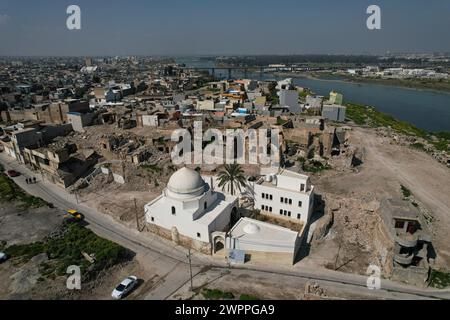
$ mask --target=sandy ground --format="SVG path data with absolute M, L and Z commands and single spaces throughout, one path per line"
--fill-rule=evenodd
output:
M 40 241 L 47 235 L 61 226 L 63 219 L 63 213 L 61 210 L 44 207 L 36 209 L 23 209 L 12 203 L 0 203 L 0 241 L 6 241 L 8 245 L 23 244 Z
M 365 204 L 373 200 L 378 202 L 386 198 L 393 197 L 402 198 L 401 185 L 405 186 L 412 191 L 414 198 L 421 202 L 434 218 L 431 227 L 433 234 L 433 244 L 437 252 L 436 267 L 448 268 L 450 264 L 450 243 L 448 235 L 450 228 L 450 170 L 425 153 L 392 143 L 392 139 L 382 137 L 373 130 L 355 128 L 350 136 L 350 145 L 365 147 L 365 158 L 361 170 L 356 173 L 342 173 L 334 171 L 327 172 L 321 176 L 313 178 L 317 193 L 328 195 L 335 198 L 350 198 Z M 350 220 L 355 217 L 350 216 Z M 332 245 L 336 247 L 336 242 Z
M 311 281 L 307 279 L 283 274 L 269 274 L 257 271 L 217 269 L 212 268 L 196 276 L 193 283 L 194 287 L 194 291 L 190 291 L 190 283 L 186 284 L 170 297 L 169 300 L 184 300 L 188 299 L 199 300 L 204 300 L 205 298 L 202 294 L 202 289 L 215 289 L 225 292 L 229 292 L 233 294 L 235 300 L 239 300 L 242 294 L 263 300 L 335 300 L 354 299 L 359 300 L 372 299 L 415 299 L 417 298 L 406 294 L 396 294 L 389 296 L 389 294 L 379 294 L 372 290 L 360 290 L 356 292 L 350 288 L 340 284 L 335 283 L 331 284 L 326 281 Z M 314 285 L 319 290 L 313 290 L 309 292 L 312 294 L 305 294 L 305 288 L 310 285 Z

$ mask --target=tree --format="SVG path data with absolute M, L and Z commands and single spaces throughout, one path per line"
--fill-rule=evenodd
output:
M 235 195 L 236 190 L 242 191 L 242 187 L 246 187 L 246 178 L 242 169 L 240 165 L 236 164 L 232 164 L 230 165 L 225 165 L 224 170 L 220 172 L 218 176 L 219 184 L 218 186 L 222 188 L 223 192 L 227 188 L 231 195 Z

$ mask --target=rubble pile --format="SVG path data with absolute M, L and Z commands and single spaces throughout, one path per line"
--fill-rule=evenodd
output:
M 328 298 L 327 294 L 325 289 L 318 285 L 320 284 L 307 282 L 305 286 L 304 297 L 304 299 L 309 300 L 307 299 L 322 298 Z

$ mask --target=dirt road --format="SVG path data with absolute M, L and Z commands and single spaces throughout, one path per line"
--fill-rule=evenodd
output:
M 372 179 L 379 183 L 379 187 L 387 189 L 379 192 L 399 192 L 398 185 L 403 185 L 412 191 L 413 195 L 427 207 L 435 217 L 434 226 L 435 234 L 433 238 L 433 242 L 438 254 L 436 261 L 437 265 L 449 267 L 450 263 L 450 170 L 425 153 L 407 147 L 390 144 L 390 139 L 378 136 L 371 130 L 356 128 L 352 134 L 366 148 L 365 175 L 368 179 Z M 393 186 L 396 190 L 390 190 Z

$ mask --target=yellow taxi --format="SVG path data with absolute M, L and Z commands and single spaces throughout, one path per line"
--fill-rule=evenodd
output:
M 73 218 L 79 221 L 83 220 L 84 218 L 84 216 L 76 210 L 67 210 L 66 213 L 68 217 Z

